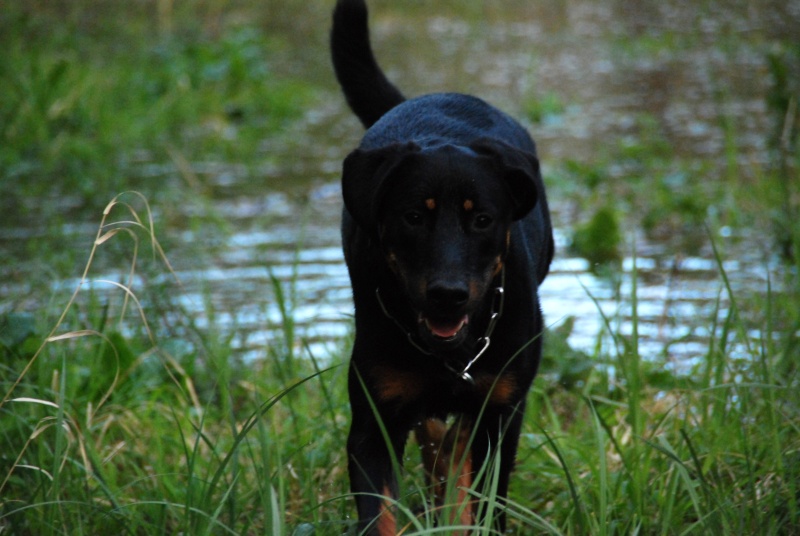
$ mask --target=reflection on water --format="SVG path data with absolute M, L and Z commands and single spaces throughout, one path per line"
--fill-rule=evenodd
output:
M 392 77 L 409 94 L 452 89 L 479 94 L 519 117 L 527 101 L 554 93 L 564 107 L 531 128 L 540 148 L 545 174 L 566 159 L 590 162 L 625 137 L 635 135 L 638 115 L 653 116 L 676 155 L 703 160 L 706 175 L 697 180 L 715 180 L 723 172 L 730 143 L 720 125 L 721 116 L 736 126 L 736 158 L 762 164 L 768 158 L 765 143 L 770 126 L 764 103 L 767 84 L 764 54 L 772 36 L 784 37 L 798 29 L 800 1 L 758 3 L 622 2 L 514 3 L 514 12 L 486 6 L 484 23 L 461 19 L 457 13 L 402 15 L 388 5 L 372 10 L 376 51 Z M 302 120 L 264 144 L 264 165 L 253 171 L 233 163 L 195 163 L 192 170 L 214 191 L 212 213 L 229 223 L 233 233 L 219 240 L 211 255 L 196 257 L 208 239 L 200 231 L 160 225 L 160 233 L 174 237 L 168 255 L 184 287 L 177 299 L 203 325 L 213 310 L 215 327 L 237 331 L 233 343 L 247 358 L 259 358 L 281 324 L 281 312 L 274 299 L 272 277 L 279 279 L 290 299 L 299 335 L 311 342 L 312 350 L 325 353 L 327 343 L 349 332 L 352 309 L 347 275 L 340 249 L 338 228 L 341 206 L 338 175 L 341 160 L 357 142 L 362 131 L 332 86 L 332 74 L 324 69 L 327 90 Z M 703 356 L 711 318 L 725 316 L 728 304 L 709 245 L 686 255 L 668 238 L 655 244 L 637 230 L 627 235 L 636 246 L 639 349 L 647 356 L 669 353 L 678 369 Z M 599 343 L 610 352 L 611 340 L 599 337 L 607 319 L 624 334 L 631 334 L 632 259 L 627 258 L 619 286 L 593 276 L 586 262 L 566 253 L 574 215 L 558 195 L 571 185 L 549 183 L 559 252 L 541 292 L 547 323 L 557 325 L 570 316 L 577 319 L 570 343 L 591 353 Z M 726 246 L 726 269 L 736 288 L 763 289 L 766 270 L 761 239 L 726 234 L 715 238 Z M 19 296 L 27 292 L 21 283 L 0 283 L 0 312 L 21 308 Z M 17 244 L 30 234 L 24 221 L 17 228 L 0 230 L 0 245 L 5 251 L 20 252 Z M 150 165 L 140 171 L 153 179 L 175 179 L 173 166 Z M 197 213 L 203 206 L 155 207 L 157 212 Z M 306 55 L 325 65 L 327 53 L 317 39 L 318 50 Z M 78 229 L 86 241 L 94 237 L 92 225 Z
M 291 215 L 268 230 L 244 230 L 234 235 L 229 245 L 212 268 L 177 272 L 186 289 L 181 299 L 183 305 L 201 320 L 205 317 L 210 296 L 215 312 L 215 322 L 236 327 L 240 334 L 233 342 L 249 359 L 264 356 L 264 347 L 281 329 L 281 311 L 272 296 L 272 276 L 284 282 L 284 293 L 294 283 L 296 291 L 293 315 L 299 335 L 309 343 L 316 354 L 326 354 L 329 342 L 349 333 L 352 311 L 349 282 L 340 247 L 337 224 L 340 210 L 336 188 L 330 187 L 331 200 L 316 205 L 306 223 L 299 225 Z M 722 286 L 716 261 L 711 257 L 687 257 L 667 252 L 666 247 L 647 243 L 642 236 L 637 236 L 636 282 L 639 347 L 643 355 L 654 357 L 667 350 L 676 367 L 683 369 L 706 354 L 710 322 L 727 314 L 728 300 Z M 559 251 L 541 291 L 546 322 L 554 327 L 570 317 L 576 318 L 570 344 L 591 353 L 599 342 L 608 353 L 613 351 L 611 338 L 603 334 L 606 319 L 623 334 L 631 335 L 631 302 L 633 261 L 630 257 L 623 262 L 623 274 L 619 285 L 592 275 L 585 260 L 566 254 L 567 234 L 564 229 L 556 229 L 556 240 Z M 759 256 L 748 257 L 740 250 L 734 260 L 725 261 L 723 267 L 733 279 L 737 288 L 762 289 L 766 287 L 765 268 Z

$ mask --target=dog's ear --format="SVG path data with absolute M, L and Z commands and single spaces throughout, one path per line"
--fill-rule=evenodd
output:
M 342 180 L 342 189 L 344 204 L 346 209 L 354 219 L 359 226 L 366 230 L 373 230 L 377 224 L 377 210 L 380 205 L 381 193 L 385 191 L 386 179 L 402 160 L 410 154 L 418 152 L 420 148 L 415 144 L 410 142 L 402 144 L 393 144 L 378 149 L 368 150 L 357 149 L 351 152 L 345 159 L 343 163 Z
M 514 207 L 512 217 L 515 221 L 525 216 L 535 207 L 543 189 L 539 161 L 534 153 L 521 150 L 504 143 L 495 140 L 481 139 L 469 145 L 476 153 L 492 157 L 500 171 L 509 189 Z

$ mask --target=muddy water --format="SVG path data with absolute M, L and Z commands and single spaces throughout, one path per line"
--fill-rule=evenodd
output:
M 720 113 L 736 125 L 736 159 L 765 164 L 768 158 L 766 140 L 771 125 L 765 103 L 768 81 L 764 55 L 772 40 L 798 31 L 800 1 L 751 3 L 651 2 L 577 2 L 513 3 L 513 9 L 500 11 L 499 2 L 476 13 L 462 13 L 451 3 L 418 6 L 405 12 L 384 1 L 374 7 L 375 49 L 391 76 L 409 94 L 453 89 L 477 94 L 519 117 L 527 100 L 555 94 L 563 107 L 530 128 L 538 143 L 554 214 L 558 253 L 541 293 L 547 323 L 555 327 L 569 318 L 576 319 L 570 343 L 591 353 L 599 345 L 612 352 L 613 341 L 604 334 L 605 316 L 620 333 L 632 333 L 633 250 L 636 255 L 640 350 L 649 357 L 667 353 L 674 368 L 683 370 L 704 355 L 712 318 L 726 314 L 728 305 L 708 237 L 699 237 L 701 246 L 685 252 L 680 237 L 647 238 L 641 230 L 628 228 L 624 274 L 615 282 L 594 276 L 585 260 L 571 256 L 567 245 L 578 216 L 564 192 L 574 191 L 573 185 L 554 182 L 555 170 L 567 159 L 589 163 L 625 138 L 637 135 L 637 116 L 653 116 L 677 156 L 704 162 L 703 174 L 695 180 L 721 180 L 731 148 L 720 125 Z M 298 336 L 318 355 L 326 354 L 351 327 L 352 305 L 338 234 L 341 206 L 338 173 L 341 160 L 358 141 L 361 131 L 333 86 L 321 37 L 304 40 L 310 71 L 297 66 L 297 58 L 287 54 L 283 69 L 316 77 L 326 88 L 301 120 L 263 145 L 264 165 L 254 171 L 223 163 L 195 163 L 196 175 L 214 190 L 212 213 L 228 222 L 231 233 L 212 247 L 205 232 L 162 226 L 161 232 L 172 236 L 169 257 L 184 287 L 176 297 L 201 326 L 212 321 L 222 331 L 235 333 L 231 343 L 247 360 L 262 357 L 281 331 L 282 320 L 271 278 L 277 278 L 288 297 Z M 739 229 L 724 228 L 713 232 L 725 252 L 725 267 L 736 289 L 765 289 L 766 273 L 775 261 L 765 249 L 765 241 Z M 156 207 L 156 215 L 172 210 L 195 212 L 203 207 Z M 15 289 L 4 285 L 0 298 L 8 304 Z M 155 172 L 174 176 L 174 169 Z

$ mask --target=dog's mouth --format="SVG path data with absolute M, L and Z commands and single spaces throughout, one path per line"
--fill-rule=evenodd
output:
M 465 314 L 461 317 L 456 319 L 450 318 L 434 318 L 421 315 L 419 320 L 420 324 L 424 325 L 428 333 L 433 336 L 434 340 L 449 342 L 458 339 L 460 334 L 464 331 L 469 322 L 469 316 Z

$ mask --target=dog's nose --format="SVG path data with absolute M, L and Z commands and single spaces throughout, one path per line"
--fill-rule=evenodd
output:
M 426 293 L 426 297 L 429 303 L 436 308 L 455 309 L 463 307 L 467 302 L 469 298 L 469 290 L 466 284 L 462 284 L 449 282 L 435 282 L 428 285 Z

